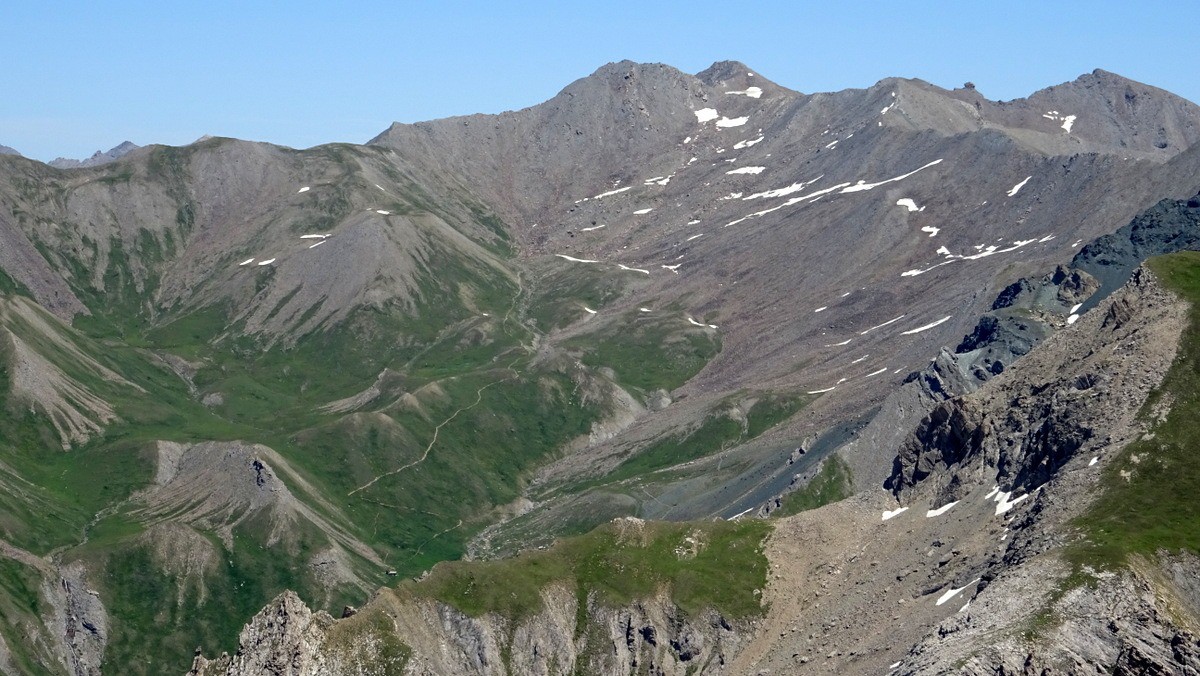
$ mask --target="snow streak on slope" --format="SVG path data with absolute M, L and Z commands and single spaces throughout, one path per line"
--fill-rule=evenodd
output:
M 1033 176 L 1029 176 L 1017 184 L 1007 192 L 1007 196 L 1011 197 L 1015 196 L 1026 184 Z
M 946 316 L 946 317 L 923 326 L 907 331 L 901 332 L 901 335 L 913 335 L 933 328 L 949 320 L 953 316 Z
M 845 193 L 850 193 L 870 190 L 876 187 L 905 179 L 925 169 L 941 163 L 943 159 L 939 158 L 908 173 L 874 183 L 866 183 L 865 180 L 861 180 L 856 184 L 845 188 L 840 192 Z

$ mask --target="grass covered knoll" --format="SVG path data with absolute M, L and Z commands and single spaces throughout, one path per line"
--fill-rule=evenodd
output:
M 764 393 L 752 395 L 755 400 L 741 420 L 734 416 L 730 410 L 713 410 L 697 427 L 682 434 L 666 436 L 655 441 L 620 464 L 614 471 L 599 479 L 594 479 L 575 486 L 574 490 L 640 477 L 690 461 L 705 457 L 754 439 L 779 423 L 789 418 L 809 403 L 812 397 L 779 393 Z
M 1105 468 L 1101 495 L 1077 522 L 1087 537 L 1067 552 L 1074 564 L 1110 568 L 1126 563 L 1130 555 L 1154 557 L 1159 550 L 1200 552 L 1200 451 L 1200 252 L 1183 252 L 1149 260 L 1148 265 L 1166 287 L 1179 294 L 1193 306 L 1176 358 L 1161 386 L 1149 396 L 1141 414 L 1148 418 L 1160 402 L 1170 402 L 1170 411 L 1164 420 L 1152 427 L 1153 437 L 1133 442 Z
M 438 565 L 424 581 L 406 583 L 400 588 L 418 596 L 432 597 L 475 617 L 491 613 L 518 620 L 538 612 L 542 606 L 541 590 L 554 582 L 574 587 L 578 599 L 590 599 L 595 604 L 615 606 L 650 597 L 665 587 L 677 607 L 692 616 L 710 607 L 730 618 L 759 616 L 764 610 L 756 593 L 766 585 L 767 562 L 761 545 L 771 526 L 762 521 L 683 523 L 647 522 L 636 519 L 618 519 L 581 536 L 563 539 L 547 550 L 528 552 L 511 559 L 485 562 L 449 562 Z M 583 631 L 587 617 L 578 617 L 576 631 Z
M 576 336 L 565 343 L 566 347 L 579 351 L 582 363 L 595 368 L 606 367 L 611 369 L 622 386 L 644 394 L 657 390 L 671 391 L 686 383 L 721 351 L 720 335 L 710 329 L 693 326 L 677 313 L 642 313 L 638 311 L 625 313 L 618 321 L 606 325 L 593 332 Z
M 836 455 L 830 455 L 822 462 L 819 470 L 810 482 L 801 488 L 784 496 L 780 508 L 773 512 L 773 516 L 783 517 L 818 508 L 844 499 L 851 494 L 852 481 L 850 468 Z

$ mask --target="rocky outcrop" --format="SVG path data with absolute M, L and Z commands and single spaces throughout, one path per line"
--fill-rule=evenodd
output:
M 1125 284 L 1146 258 L 1178 251 L 1200 249 L 1200 194 L 1187 200 L 1164 200 L 1132 219 L 1127 225 L 1084 246 L 1068 266 L 1060 265 L 1049 275 L 1022 278 L 1001 290 L 990 308 L 953 351 L 944 347 L 928 366 L 907 376 L 903 385 L 888 397 L 858 439 L 839 451 L 854 469 L 856 486 L 868 489 L 884 479 L 880 454 L 897 447 L 912 425 L 928 414 L 936 426 L 956 419 L 960 424 L 973 414 L 950 400 L 975 391 L 991 378 L 999 374 L 1064 325 L 1069 326 Z M 1123 323 L 1131 317 L 1130 300 L 1126 297 L 1106 311 L 1113 315 L 1103 325 Z M 1098 381 L 1099 375 L 1082 375 L 1079 390 L 1087 390 Z M 1076 439 L 1043 439 L 1043 444 L 1065 443 L 1077 449 Z M 930 470 L 917 462 L 911 463 L 911 471 L 924 476 Z M 961 451 L 952 444 L 944 449 L 951 455 Z M 951 431 L 944 441 L 952 441 L 956 435 Z
M 732 673 L 838 674 L 1195 673 L 1200 606 L 1196 556 L 1166 553 L 1115 571 L 1078 570 L 1062 559 L 1062 548 L 1078 536 L 1073 519 L 1085 513 L 1098 488 L 1103 469 L 1130 442 L 1148 434 L 1138 412 L 1174 362 L 1188 313 L 1187 303 L 1163 289 L 1149 269 L 1138 268 L 1127 285 L 971 393 L 942 400 L 910 432 L 897 454 L 887 496 L 871 492 L 781 521 L 766 551 L 773 571 L 763 598 L 771 611 L 730 669 Z
M 1178 604 L 1182 586 L 1165 575 L 1179 572 L 1194 580 L 1200 573 L 1200 562 L 1192 555 L 1165 557 L 1161 564 L 1142 561 L 1128 571 L 1099 573 L 1091 584 L 1074 587 L 1046 605 L 1033 620 L 1021 617 L 1029 612 L 1019 601 L 1041 593 L 1035 588 L 1045 584 L 1032 575 L 1015 576 L 998 584 L 991 594 L 982 594 L 972 603 L 972 612 L 957 615 L 941 624 L 934 635 L 912 648 L 900 673 L 956 673 L 982 676 L 1049 673 L 1184 674 L 1200 673 L 1200 639 L 1193 628 L 1181 624 L 1183 617 L 1197 618 L 1194 607 L 1186 610 Z M 1027 627 L 1025 632 L 996 632 L 1007 624 Z
M 60 656 L 72 676 L 99 676 L 105 650 L 109 637 L 109 616 L 96 592 L 91 589 L 87 581 L 87 570 L 81 562 L 74 562 L 57 568 L 56 575 L 46 575 L 41 593 L 48 603 L 49 613 L 45 620 Z
M 1120 287 L 1133 269 L 1148 257 L 1183 250 L 1200 250 L 1200 193 L 1187 200 L 1163 200 L 1140 214 L 1129 223 L 1112 234 L 1103 236 L 1084 246 L 1071 262 L 1071 267 L 1088 272 L 1101 282 L 1105 294 Z
M 912 496 L 917 486 L 933 476 L 938 486 L 936 501 L 949 502 L 961 497 L 962 486 L 978 482 L 976 477 L 993 476 L 1002 491 L 1019 494 L 1039 488 L 1082 451 L 1099 451 L 1133 434 L 1135 414 L 1152 387 L 1158 384 L 1169 367 L 1187 314 L 1173 294 L 1163 290 L 1147 268 L 1138 268 L 1127 287 L 1081 318 L 1072 330 L 1054 335 L 1018 370 L 993 387 L 984 386 L 975 396 L 950 399 L 938 404 L 901 446 L 886 486 L 903 502 Z
M 210 662 L 198 654 L 188 675 L 243 674 L 268 674 L 282 676 L 321 673 L 312 669 L 317 659 L 316 652 L 322 643 L 332 619 L 327 613 L 313 613 L 294 592 L 289 591 L 282 594 L 256 615 L 239 635 L 239 649 L 234 656 L 224 655 Z
M 361 612 L 337 622 L 324 612 L 312 613 L 296 595 L 286 592 L 256 616 L 241 633 L 238 652 L 210 660 L 198 655 L 189 676 L 300 676 L 359 673 L 448 674 L 612 674 L 649 673 L 667 676 L 717 671 L 741 649 L 748 631 L 744 622 L 730 622 L 713 611 L 689 618 L 665 597 L 649 599 L 614 608 L 589 599 L 581 610 L 574 592 L 558 585 L 543 590 L 543 610 L 518 621 L 492 614 L 473 618 L 443 603 L 383 590 Z M 580 626 L 581 615 L 588 619 Z

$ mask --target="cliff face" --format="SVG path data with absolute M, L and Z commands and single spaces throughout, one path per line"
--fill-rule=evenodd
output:
M 984 483 L 993 482 L 997 511 L 1014 513 L 1004 536 L 1010 543 L 980 575 L 979 589 L 967 608 L 949 618 L 913 646 L 903 664 L 914 673 L 939 673 L 948 669 L 975 674 L 1107 671 L 1117 673 L 1194 673 L 1200 648 L 1195 631 L 1199 614 L 1194 580 L 1200 571 L 1196 557 L 1186 553 L 1134 556 L 1129 566 L 1106 571 L 1063 561 L 1062 548 L 1081 537 L 1076 524 L 1100 490 L 1098 475 L 1133 441 L 1154 438 L 1150 427 L 1164 419 L 1171 403 L 1158 400 L 1147 417 L 1142 406 L 1173 364 L 1188 308 L 1144 267 L 1137 269 L 1129 283 L 1066 331 L 1055 334 L 1014 367 L 970 396 L 945 401 L 923 420 L 899 451 L 889 486 L 904 503 L 930 495 L 934 506 L 964 499 Z
M 1080 319 L 1078 329 L 1051 338 L 994 387 L 984 387 L 974 396 L 947 400 L 935 407 L 900 448 L 888 486 L 902 499 L 920 484 L 935 484 L 936 501 L 944 503 L 959 499 L 973 477 L 992 472 L 1002 491 L 1017 495 L 1034 491 L 1055 477 L 1075 456 L 1092 455 L 1129 440 L 1137 431 L 1134 421 L 1140 404 L 1169 368 L 1187 313 L 1171 293 L 1161 288 L 1147 269 L 1138 268 L 1126 288 Z
M 612 674 L 649 673 L 668 675 L 718 671 L 740 650 L 750 632 L 746 622 L 733 623 L 712 612 L 693 618 L 685 617 L 670 600 L 662 596 L 615 609 L 590 600 L 582 611 L 574 593 L 562 586 L 543 589 L 543 611 L 516 622 L 491 613 L 474 619 L 445 604 L 431 600 L 406 598 L 385 589 L 359 614 L 336 622 L 326 613 L 314 613 L 296 596 L 288 591 L 261 612 L 243 629 L 237 653 L 210 660 L 197 655 L 190 676 L 361 674 L 390 673 L 421 674 Z M 576 625 L 581 614 L 588 618 L 583 626 Z

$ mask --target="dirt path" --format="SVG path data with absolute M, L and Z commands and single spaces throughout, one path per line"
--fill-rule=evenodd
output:
M 472 404 L 458 409 L 435 427 L 433 436 L 420 458 L 395 469 L 379 475 L 368 482 L 351 491 L 346 495 L 351 496 L 370 487 L 383 478 L 389 477 L 419 465 L 426 461 L 437 442 L 441 428 L 453 421 L 459 414 L 471 409 L 481 403 L 483 392 L 494 386 L 517 378 L 516 370 L 510 376 L 489 383 L 479 388 L 476 393 L 476 399 Z

